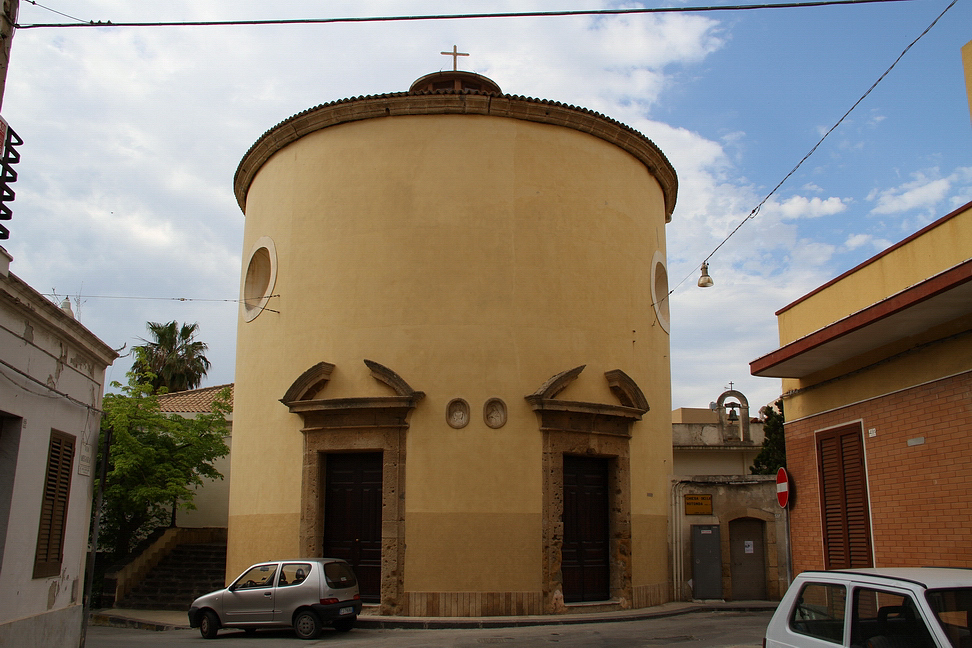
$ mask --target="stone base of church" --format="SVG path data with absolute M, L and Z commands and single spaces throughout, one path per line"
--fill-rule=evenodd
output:
M 670 601 L 671 586 L 668 582 L 634 587 L 632 589 L 632 601 L 631 608 L 636 609 L 661 605 Z
M 519 616 L 543 614 L 543 593 L 538 592 L 410 592 L 406 594 L 407 602 L 406 616 L 435 617 Z
M 544 605 L 543 592 L 407 592 L 404 616 L 421 617 L 466 617 L 519 616 L 568 613 L 582 606 L 585 611 L 596 611 L 590 608 L 596 607 L 598 611 L 645 608 L 660 605 L 671 600 L 669 595 L 670 587 L 669 583 L 659 583 L 632 588 L 632 600 L 617 599 L 609 601 L 572 605 L 561 602 L 554 610 Z

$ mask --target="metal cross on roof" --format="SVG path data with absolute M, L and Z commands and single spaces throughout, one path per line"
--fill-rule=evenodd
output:
M 459 56 L 469 56 L 469 53 L 461 53 L 457 51 L 457 47 L 455 44 L 451 52 L 447 51 L 441 52 L 439 54 L 452 56 L 454 60 L 454 71 L 458 71 L 457 62 Z

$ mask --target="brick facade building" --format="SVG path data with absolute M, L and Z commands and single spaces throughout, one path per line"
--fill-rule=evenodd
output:
M 787 461 L 793 484 L 790 516 L 794 573 L 821 568 L 920 566 L 972 566 L 972 514 L 969 493 L 972 488 L 972 298 L 972 208 L 971 202 L 777 312 L 782 348 L 750 363 L 753 375 L 783 377 Z
M 794 547 L 793 564 L 795 573 L 828 565 L 824 552 L 823 516 L 820 505 L 819 471 L 815 439 L 829 431 L 834 434 L 842 430 L 862 430 L 867 471 L 869 526 L 859 527 L 867 535 L 860 540 L 869 543 L 876 561 L 881 567 L 949 565 L 972 566 L 972 510 L 968 509 L 972 464 L 972 408 L 972 373 L 963 373 L 798 421 L 787 427 L 788 468 L 796 486 L 790 536 Z M 947 531 L 940 528 L 944 520 L 950 521 Z

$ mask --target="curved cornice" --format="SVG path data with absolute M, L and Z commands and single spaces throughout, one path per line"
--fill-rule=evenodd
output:
M 640 388 L 633 379 L 620 369 L 616 369 L 604 373 L 607 379 L 612 393 L 616 396 L 623 406 L 634 408 L 647 412 L 650 408 L 646 397 Z
M 311 367 L 297 378 L 280 401 L 294 413 L 300 413 L 333 410 L 378 409 L 385 408 L 414 408 L 416 404 L 424 398 L 424 392 L 414 390 L 411 386 L 394 371 L 376 362 L 365 359 L 364 362 L 369 369 L 373 378 L 393 389 L 396 395 L 387 397 L 365 397 L 334 399 L 320 399 L 314 398 L 328 382 L 336 365 L 325 362 L 320 362 Z
M 637 131 L 617 121 L 590 110 L 551 101 L 512 95 L 499 95 L 466 90 L 458 92 L 447 91 L 416 93 L 396 93 L 343 99 L 303 111 L 276 125 L 261 136 L 244 155 L 234 176 L 234 191 L 239 205 L 245 214 L 247 192 L 257 173 L 273 154 L 307 134 L 340 124 L 376 118 L 415 115 L 457 114 L 495 116 L 560 126 L 589 134 L 616 145 L 639 160 L 659 183 L 664 194 L 666 222 L 670 222 L 677 195 L 677 175 L 669 160 L 652 141 Z
M 289 405 L 294 402 L 310 400 L 326 385 L 336 365 L 322 361 L 309 368 L 294 381 L 283 397 L 279 402 Z
M 371 372 L 372 377 L 392 388 L 398 396 L 411 397 L 418 395 L 424 396 L 424 394 L 415 390 L 402 378 L 397 373 L 381 364 L 367 359 L 364 362 Z
M 554 398 L 577 378 L 587 365 L 582 365 L 553 376 L 532 394 L 525 397 L 536 412 L 557 411 L 572 412 L 634 420 L 640 420 L 642 415 L 650 410 L 646 397 L 635 381 L 618 368 L 604 373 L 612 393 L 620 402 L 621 406 L 606 404 L 561 400 Z
M 585 368 L 585 364 L 572 369 L 561 372 L 551 377 L 532 394 L 526 398 L 532 397 L 538 399 L 553 399 L 578 377 Z

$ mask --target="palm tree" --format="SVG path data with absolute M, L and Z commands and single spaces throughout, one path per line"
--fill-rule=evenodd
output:
M 211 366 L 204 354 L 209 345 L 194 339 L 198 329 L 198 323 L 179 325 L 175 320 L 167 323 L 148 322 L 147 327 L 155 341 L 150 341 L 140 338 L 146 344 L 134 346 L 135 356 L 134 371 L 157 390 L 164 387 L 170 392 L 197 388 Z

